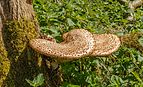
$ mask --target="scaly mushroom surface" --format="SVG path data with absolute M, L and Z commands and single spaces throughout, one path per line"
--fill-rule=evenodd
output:
M 92 34 L 94 35 L 95 45 L 93 52 L 90 56 L 105 56 L 110 54 L 116 51 L 117 51 L 120 46 L 121 43 L 119 38 L 115 35 L 111 34 Z
M 92 34 L 86 30 L 82 29 L 74 29 L 69 32 L 64 34 L 63 37 L 64 41 L 61 43 L 57 43 L 43 39 L 34 39 L 30 41 L 30 46 L 35 50 L 40 53 L 45 55 L 48 56 L 52 57 L 58 60 L 72 60 L 87 56 L 92 53 L 95 46 L 95 41 Z
M 121 43 L 119 38 L 115 35 L 111 34 L 92 34 L 86 30 L 82 29 L 73 29 L 75 30 L 71 30 L 71 31 L 64 34 L 63 33 L 63 37 L 64 41 L 60 43 L 58 43 L 44 39 L 34 39 L 30 41 L 30 46 L 35 50 L 40 53 L 53 58 L 61 62 L 74 60 L 82 57 L 89 56 L 105 56 L 110 54 L 114 52 L 119 48 Z

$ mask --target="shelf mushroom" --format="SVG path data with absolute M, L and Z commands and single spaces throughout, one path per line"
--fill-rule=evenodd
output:
M 75 30 L 71 30 L 71 31 L 64 34 L 63 33 L 63 37 L 64 41 L 60 43 L 58 43 L 46 40 L 47 39 L 34 39 L 30 41 L 30 46 L 35 50 L 40 53 L 50 57 L 54 58 L 59 61 L 68 61 L 78 59 L 82 57 L 89 56 L 103 56 L 108 55 L 114 52 L 118 49 L 120 45 L 120 41 L 118 37 L 116 35 L 110 34 L 92 34 L 88 31 L 83 29 L 73 29 Z
M 109 55 L 114 52 L 117 51 L 120 46 L 121 43 L 119 38 L 115 35 L 111 34 L 93 34 L 95 42 L 95 46 L 92 54 L 90 55 L 93 56 L 105 56 Z
M 46 40 L 47 39 L 34 39 L 30 41 L 30 46 L 36 51 L 47 56 L 49 56 L 56 59 L 57 60 L 61 61 L 61 60 L 65 61 L 64 60 L 68 61 L 77 59 L 82 57 L 87 56 L 92 53 L 92 52 L 94 48 L 95 42 L 92 34 L 86 30 L 82 29 L 74 29 L 69 32 L 64 34 L 63 37 L 64 41 L 60 43 L 58 43 Z

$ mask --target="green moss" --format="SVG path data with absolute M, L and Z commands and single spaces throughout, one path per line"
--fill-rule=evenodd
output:
M 4 24 L 4 28 L 3 35 L 4 43 L 7 53 L 8 54 L 5 54 L 10 61 L 10 70 L 8 71 L 8 75 L 5 81 L 5 84 L 9 87 L 20 87 L 22 84 L 24 87 L 28 87 L 29 83 L 28 85 L 25 80 L 26 78 L 30 78 L 30 79 L 39 72 L 38 70 L 39 68 L 37 64 L 37 57 L 38 59 L 37 53 L 32 51 L 28 46 L 28 41 L 32 39 L 38 37 L 39 34 L 38 33 L 36 29 L 37 27 L 37 22 L 34 20 L 28 20 L 24 18 L 23 18 L 19 20 L 16 20 L 8 21 Z M 5 64 L 5 68 L 7 66 L 6 63 L 7 62 L 2 63 Z M 3 69 L 2 73 L 4 71 Z M 29 48 L 29 52 L 28 50 Z
M 18 21 L 16 20 L 12 21 L 8 21 L 5 26 L 6 26 L 5 29 L 5 36 L 4 34 L 5 38 L 5 41 L 7 41 L 6 44 L 7 42 L 6 46 L 8 49 L 9 56 L 13 59 L 13 57 L 16 61 L 18 58 L 27 46 L 27 44 L 29 40 L 34 38 L 38 36 L 38 34 L 36 30 L 35 31 L 36 27 L 35 27 L 36 25 L 34 24 L 35 22 L 31 20 L 27 20 L 23 18 L 23 19 L 18 20 Z
M 3 82 L 6 78 L 10 68 L 10 62 L 8 58 L 7 57 L 7 53 L 1 40 L 0 41 L 0 87 L 2 86 Z
M 21 58 L 22 54 L 25 56 L 26 55 L 25 52 L 24 52 L 28 45 L 28 42 L 29 40 L 34 38 L 38 36 L 38 34 L 36 30 L 35 30 L 36 28 L 35 21 L 29 20 L 27 20 L 23 18 L 24 19 L 9 21 L 7 21 L 4 26 L 5 26 L 4 29 L 3 34 L 4 44 L 0 38 L 0 87 L 3 84 L 4 80 L 8 80 L 8 77 L 15 79 L 14 78 L 13 76 L 17 73 L 15 72 L 19 71 L 20 73 L 19 68 L 20 66 L 18 65 L 17 60 Z M 11 78 L 9 86 L 10 85 L 15 84 L 14 80 L 12 80 Z M 5 48 L 4 46 L 5 44 Z M 23 72 L 22 70 L 21 72 Z M 16 69 L 13 69 L 14 68 Z

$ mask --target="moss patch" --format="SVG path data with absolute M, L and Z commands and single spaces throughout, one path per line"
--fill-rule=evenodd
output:
M 4 32 L 6 48 L 7 48 L 9 54 L 8 55 L 13 59 L 17 60 L 18 58 L 26 47 L 27 47 L 27 44 L 29 40 L 34 38 L 38 36 L 38 34 L 36 30 L 35 31 L 36 27 L 35 27 L 36 25 L 34 24 L 35 22 L 31 20 L 27 20 L 23 18 L 23 19 L 11 21 L 9 21 L 6 23 Z
M 10 62 L 8 58 L 7 57 L 7 53 L 5 49 L 2 41 L 1 40 L 0 38 L 0 87 L 2 86 L 3 82 L 6 78 L 10 68 Z
M 7 77 L 5 81 L 5 84 L 9 87 L 19 87 L 21 86 L 28 87 L 29 84 L 25 81 L 26 78 L 29 79 L 33 78 L 33 76 L 37 75 L 38 71 L 39 73 L 39 68 L 37 64 L 37 59 L 39 54 L 36 53 L 31 50 L 28 46 L 28 44 L 29 40 L 30 40 L 39 36 L 39 35 L 36 29 L 37 29 L 37 22 L 34 20 L 28 20 L 23 18 L 19 20 L 16 20 L 8 21 L 4 24 L 4 28 L 3 33 L 5 47 L 7 51 L 7 56 L 10 61 L 10 69 Z M 29 48 L 29 52 L 28 50 Z

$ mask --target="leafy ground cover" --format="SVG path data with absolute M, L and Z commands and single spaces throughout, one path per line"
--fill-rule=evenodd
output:
M 61 37 L 62 34 L 69 31 L 70 30 L 76 28 L 83 28 L 88 30 L 93 33 L 113 33 L 119 36 L 124 36 L 122 35 L 130 34 L 128 38 L 128 35 L 125 41 L 126 41 L 120 48 L 118 51 L 113 54 L 106 57 L 99 57 L 85 58 L 72 62 L 62 64 L 63 78 L 64 82 L 62 86 L 63 87 L 142 87 L 143 85 L 143 49 L 142 51 L 143 43 L 143 34 L 138 35 L 138 34 L 143 32 L 143 8 L 142 6 L 138 8 L 133 12 L 134 20 L 132 21 L 127 20 L 127 17 L 130 16 L 131 11 L 129 9 L 127 4 L 119 1 L 120 0 L 35 0 L 34 3 L 34 7 L 39 23 L 40 23 L 41 31 L 42 32 L 55 38 L 56 38 L 57 42 L 59 42 L 62 40 Z

